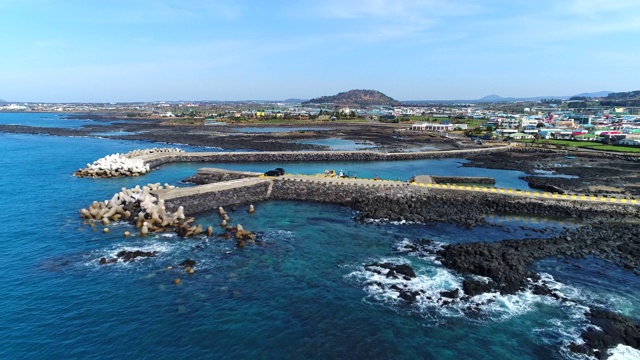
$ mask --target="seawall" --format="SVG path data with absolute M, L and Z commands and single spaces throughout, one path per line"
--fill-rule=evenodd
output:
M 370 151 L 324 151 L 302 152 L 213 152 L 191 153 L 161 153 L 145 155 L 136 158 L 153 168 L 169 163 L 182 162 L 219 162 L 224 163 L 247 162 L 308 162 L 331 161 L 335 162 L 346 161 L 380 161 L 411 160 L 437 158 L 462 157 L 479 152 L 498 152 L 510 150 L 510 145 L 474 149 L 396 153 L 385 153 Z
M 382 219 L 421 222 L 452 222 L 467 226 L 474 226 L 485 222 L 485 216 L 489 214 L 515 214 L 542 217 L 572 218 L 577 220 L 602 219 L 614 220 L 635 219 L 640 218 L 640 207 L 630 204 L 583 201 L 567 199 L 524 196 L 510 193 L 456 190 L 443 188 L 424 187 L 405 182 L 393 182 L 358 179 L 344 179 L 287 175 L 280 177 L 252 177 L 180 189 L 173 189 L 154 192 L 159 198 L 164 200 L 168 211 L 174 211 L 181 205 L 187 215 L 214 210 L 221 206 L 250 204 L 272 199 L 320 202 L 348 206 L 360 212 L 360 219 Z M 221 173 L 220 169 L 211 173 Z
M 344 182 L 294 181 L 282 179 L 274 181 L 271 199 L 313 201 L 339 204 L 348 206 L 360 212 L 360 219 L 385 219 L 399 221 L 428 222 L 452 222 L 467 226 L 473 226 L 485 222 L 485 216 L 489 214 L 516 214 L 540 217 L 554 217 L 571 218 L 579 220 L 594 219 L 620 220 L 637 218 L 640 214 L 640 207 L 618 204 L 526 197 L 500 193 L 465 191 L 445 189 L 426 188 L 405 183 L 391 183 L 369 184 Z
M 203 185 L 187 188 L 154 191 L 152 194 L 163 200 L 167 211 L 173 212 L 177 210 L 180 206 L 184 206 L 184 213 L 190 215 L 218 209 L 218 207 L 246 204 L 263 201 L 269 199 L 273 180 L 254 177 L 248 179 L 228 181 Z

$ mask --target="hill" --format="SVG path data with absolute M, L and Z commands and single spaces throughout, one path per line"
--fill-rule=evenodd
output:
M 289 104 L 298 104 L 302 103 L 306 101 L 308 101 L 308 99 L 307 99 L 290 98 L 285 100 L 282 102 Z
M 341 92 L 332 96 L 322 96 L 305 102 L 302 104 L 319 104 L 330 103 L 343 106 L 369 106 L 376 105 L 391 106 L 400 105 L 400 102 L 376 90 L 366 90 L 356 89 L 345 92 Z
M 624 107 L 629 106 L 636 107 L 640 106 L 640 89 L 635 91 L 623 92 L 611 93 L 605 98 L 600 100 L 600 106 L 619 106 Z
M 611 93 L 607 95 L 607 100 L 636 100 L 640 99 L 640 90 L 635 90 L 637 91 L 623 92 Z

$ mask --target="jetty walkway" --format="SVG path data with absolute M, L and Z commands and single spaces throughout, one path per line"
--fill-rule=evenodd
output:
M 619 219 L 627 218 L 640 219 L 640 207 L 637 199 L 590 196 L 575 194 L 557 194 L 524 190 L 504 189 L 474 185 L 440 184 L 385 180 L 340 178 L 290 174 L 274 177 L 265 176 L 259 173 L 229 171 L 221 169 L 202 168 L 189 180 L 201 184 L 191 187 L 156 190 L 151 193 L 165 204 L 167 211 L 177 211 L 181 206 L 187 215 L 216 210 L 221 207 L 255 203 L 270 200 L 290 200 L 337 204 L 347 206 L 359 211 L 367 218 L 375 218 L 423 222 L 436 221 L 452 221 L 471 226 L 482 222 L 485 215 L 492 214 L 516 214 L 543 217 L 574 217 L 582 219 L 596 218 Z
M 164 199 L 171 199 L 210 192 L 220 191 L 251 186 L 261 183 L 269 183 L 273 181 L 289 181 L 310 182 L 321 184 L 331 184 L 335 186 L 344 185 L 351 185 L 375 187 L 405 187 L 410 186 L 427 189 L 438 190 L 453 190 L 463 192 L 473 192 L 539 199 L 575 201 L 601 203 L 610 203 L 626 205 L 640 205 L 639 201 L 635 198 L 573 194 L 563 194 L 525 190 L 474 185 L 427 183 L 423 182 L 359 178 L 349 178 L 331 177 L 320 175 L 287 174 L 280 176 L 266 176 L 260 173 L 231 171 L 222 169 L 204 168 L 198 170 L 198 174 L 203 176 L 218 174 L 214 182 L 234 174 L 240 178 L 234 180 L 215 182 L 187 188 L 176 188 L 163 190 L 158 193 Z
M 306 161 L 310 162 L 317 161 L 379 161 L 410 160 L 436 158 L 460 157 L 479 152 L 496 152 L 507 151 L 518 145 L 514 143 L 509 144 L 470 149 L 425 151 L 417 152 L 407 152 L 387 153 L 371 151 L 289 151 L 277 152 L 273 151 L 257 152 L 162 152 L 139 155 L 131 158 L 141 160 L 152 168 L 168 163 L 185 162 L 291 162 Z

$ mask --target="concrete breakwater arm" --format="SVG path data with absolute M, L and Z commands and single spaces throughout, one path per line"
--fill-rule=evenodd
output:
M 574 199 L 524 196 L 515 192 L 465 191 L 459 187 L 421 186 L 415 183 L 358 179 L 348 179 L 286 175 L 278 177 L 264 177 L 254 173 L 232 172 L 242 178 L 219 182 L 215 178 L 224 178 L 224 169 L 201 169 L 201 173 L 215 176 L 206 180 L 215 182 L 187 188 L 162 187 L 157 184 L 133 193 L 125 189 L 110 201 L 101 203 L 95 202 L 90 209 L 81 210 L 83 217 L 104 221 L 106 226 L 110 220 L 133 218 L 138 228 L 147 224 L 150 229 L 157 223 L 166 223 L 178 228 L 192 228 L 185 216 L 214 210 L 225 206 L 251 204 L 271 199 L 307 201 L 337 204 L 350 207 L 358 211 L 360 219 L 382 219 L 425 223 L 436 222 L 448 222 L 470 227 L 483 224 L 487 215 L 495 214 L 524 215 L 544 217 L 576 218 L 582 220 L 637 220 L 640 216 L 640 207 L 632 203 L 593 202 Z
M 151 170 L 149 164 L 145 163 L 140 157 L 150 154 L 156 154 L 179 153 L 184 151 L 178 148 L 151 148 L 153 149 L 134 150 L 124 154 L 115 153 L 117 154 L 108 155 L 89 164 L 84 168 L 77 170 L 73 175 L 78 177 L 105 178 L 128 176 L 137 176 L 142 175 Z
M 378 161 L 411 160 L 435 158 L 458 157 L 479 152 L 494 152 L 510 150 L 510 145 L 501 146 L 473 149 L 393 153 L 385 153 L 370 151 L 318 151 L 296 152 L 184 152 L 178 149 L 174 152 L 169 149 L 161 149 L 145 152 L 141 151 L 132 156 L 127 156 L 127 163 L 133 161 L 140 162 L 145 171 L 128 171 L 117 161 L 108 159 L 100 162 L 100 171 L 95 172 L 95 166 L 87 163 L 87 168 L 78 170 L 74 175 L 89 177 L 104 177 L 135 176 L 143 174 L 152 169 L 168 163 L 189 162 L 271 162 L 279 163 L 284 162 L 351 161 Z
M 557 217 L 587 220 L 592 219 L 621 221 L 625 219 L 637 219 L 640 215 L 640 207 L 613 203 L 590 202 L 543 198 L 527 197 L 504 193 L 462 191 L 440 188 L 427 188 L 399 182 L 383 182 L 367 180 L 302 179 L 284 178 L 274 180 L 271 198 L 286 200 L 299 200 L 340 204 L 348 206 L 359 211 L 361 219 L 385 219 L 399 221 L 411 221 L 424 223 L 435 222 L 449 222 L 471 227 L 485 223 L 485 216 L 492 214 L 514 214 L 541 217 Z
M 138 157 L 153 168 L 167 163 L 180 162 L 283 162 L 306 161 L 310 162 L 323 161 L 378 161 L 411 160 L 435 158 L 457 157 L 479 152 L 496 152 L 509 150 L 512 146 L 507 145 L 503 146 L 474 149 L 413 152 L 391 153 L 384 153 L 372 151 L 319 151 L 297 152 L 222 152 L 180 153 L 176 154 L 168 153 L 151 154 Z
M 585 219 L 594 218 L 620 219 L 639 216 L 640 208 L 634 200 L 599 198 L 593 200 L 579 195 L 563 196 L 490 188 L 479 188 L 468 186 L 436 185 L 390 181 L 378 181 L 366 179 L 348 179 L 294 175 L 287 175 L 276 177 L 262 177 L 259 173 L 231 171 L 221 169 L 201 168 L 189 181 L 206 185 L 183 189 L 162 190 L 166 195 L 157 194 L 166 201 L 175 203 L 171 209 L 183 204 L 187 213 L 205 211 L 226 205 L 257 202 L 269 199 L 296 200 L 331 203 L 349 206 L 360 211 L 363 218 L 381 218 L 422 222 L 448 221 L 470 226 L 484 222 L 484 216 L 491 214 L 516 214 L 547 217 L 564 217 Z M 253 187 L 259 189 L 254 193 Z
M 226 206 L 247 204 L 268 200 L 273 181 L 267 178 L 252 177 L 202 185 L 186 188 L 165 189 L 152 192 L 160 200 L 164 202 L 167 211 L 175 211 L 179 208 L 183 206 L 185 214 L 195 214 L 203 212 L 210 211 Z

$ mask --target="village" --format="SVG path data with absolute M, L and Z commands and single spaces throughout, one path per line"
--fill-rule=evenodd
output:
M 598 142 L 606 144 L 636 147 L 640 146 L 640 108 L 607 106 L 574 107 L 576 100 L 556 100 L 553 104 L 547 101 L 487 103 L 438 103 L 390 106 L 348 106 L 329 103 L 323 104 L 306 104 L 298 100 L 278 101 L 196 102 L 103 103 L 8 103 L 0 104 L 0 111 L 7 112 L 115 113 L 124 118 L 155 118 L 177 124 L 213 126 L 231 124 L 241 125 L 262 124 L 287 124 L 336 122 L 373 122 L 406 124 L 409 131 L 428 131 L 444 134 L 459 130 L 476 140 L 568 140 Z

